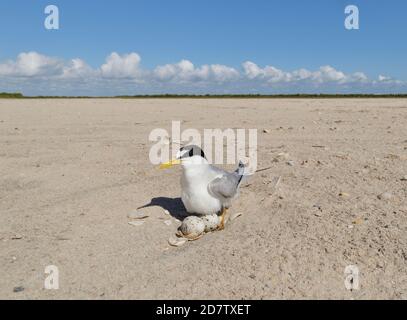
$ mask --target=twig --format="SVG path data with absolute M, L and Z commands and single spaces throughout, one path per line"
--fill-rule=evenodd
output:
M 256 173 L 268 170 L 272 169 L 274 167 L 267 167 L 265 168 L 259 169 L 255 171 Z

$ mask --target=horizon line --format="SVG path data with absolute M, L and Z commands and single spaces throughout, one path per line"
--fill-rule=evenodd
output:
M 147 94 L 127 95 L 105 96 L 78 96 L 56 95 L 46 96 L 40 95 L 30 96 L 26 96 L 20 93 L 12 93 L 0 92 L 0 99 L 137 99 L 172 98 L 198 98 L 203 99 L 208 98 L 220 98 L 224 99 L 243 98 L 407 98 L 407 93 L 385 94 L 365 94 L 359 93 L 337 94 L 327 94 L 323 93 L 317 94 L 298 93 L 292 94 Z

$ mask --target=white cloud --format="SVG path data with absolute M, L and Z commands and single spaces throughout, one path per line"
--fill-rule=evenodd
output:
M 287 82 L 291 81 L 292 74 L 283 71 L 272 66 L 266 66 L 263 68 L 261 68 L 256 64 L 250 61 L 247 61 L 242 64 L 243 68 L 245 74 L 248 79 L 264 79 L 268 82 L 274 83 L 279 82 Z
M 306 83 L 316 85 L 322 85 L 331 83 L 344 84 L 355 82 L 363 83 L 369 80 L 363 72 L 358 72 L 351 74 L 345 74 L 344 72 L 336 70 L 336 69 L 329 65 L 320 67 L 317 71 L 310 71 L 303 68 L 290 72 L 284 71 L 272 66 L 266 66 L 262 69 L 256 64 L 250 61 L 248 61 L 243 63 L 243 67 L 244 73 L 248 79 L 254 80 L 255 79 L 264 81 L 270 84 L 293 84 Z
M 180 62 L 173 64 L 169 64 L 161 66 L 158 66 L 154 69 L 153 74 L 154 78 L 160 81 L 169 81 L 176 82 L 178 81 L 183 83 L 188 82 L 210 81 L 221 82 L 230 81 L 239 77 L 239 72 L 233 68 L 226 66 L 217 64 L 211 65 L 204 65 L 196 69 L 192 62 L 185 60 L 181 60 Z
M 328 65 L 319 68 L 313 71 L 303 68 L 292 71 L 285 71 L 271 65 L 261 67 L 250 61 L 243 62 L 241 70 L 229 66 L 218 64 L 207 64 L 196 67 L 190 60 L 182 60 L 177 63 L 161 65 L 150 70 L 142 69 L 140 56 L 135 52 L 121 55 L 115 52 L 111 53 L 100 67 L 92 68 L 83 60 L 79 58 L 68 60 L 50 57 L 34 52 L 20 53 L 16 59 L 0 63 L 0 90 L 20 91 L 27 87 L 33 95 L 40 91 L 45 95 L 48 89 L 63 95 L 69 89 L 70 94 L 93 92 L 97 95 L 103 94 L 168 93 L 215 93 L 241 92 L 280 93 L 318 92 L 406 92 L 407 83 L 380 74 L 376 79 L 369 79 L 363 72 L 346 73 Z
M 82 60 L 77 58 L 78 59 L 72 59 L 68 64 L 63 67 L 61 78 L 65 79 L 76 78 L 83 78 L 91 76 L 95 76 L 96 72 Z
M 239 76 L 239 72 L 233 68 L 231 67 L 226 66 L 224 65 L 215 64 L 208 66 L 204 66 L 209 69 L 209 72 L 216 81 L 220 81 L 221 82 L 226 81 L 235 80 L 240 77 Z
M 362 72 L 356 72 L 348 76 L 348 81 L 351 82 L 353 81 L 358 82 L 367 82 L 369 80 L 367 76 Z
M 6 63 L 0 64 L 0 75 L 5 76 L 25 77 L 46 76 L 50 76 L 55 75 L 60 72 L 62 68 L 62 64 L 60 60 L 42 55 L 38 53 L 34 52 L 30 52 L 26 53 L 20 53 L 17 57 L 16 61 L 7 61 Z
M 108 56 L 106 60 L 106 63 L 102 65 L 100 69 L 103 77 L 110 78 L 137 78 L 140 74 L 139 65 L 141 60 L 140 56 L 136 53 L 125 54 L 122 56 L 115 52 L 114 52 Z
M 326 82 L 342 82 L 346 81 L 346 77 L 344 73 L 340 71 L 338 71 L 332 67 L 330 66 L 323 66 L 317 71 L 312 73 L 312 74 L 311 78 L 316 81 L 321 83 Z
M 388 81 L 392 80 L 391 77 L 380 75 L 379 74 L 378 79 L 380 82 L 386 81 Z

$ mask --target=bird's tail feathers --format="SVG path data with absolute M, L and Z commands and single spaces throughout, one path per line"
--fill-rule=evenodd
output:
M 254 174 L 248 171 L 248 167 L 246 167 L 242 161 L 239 161 L 239 163 L 238 167 L 235 172 L 239 176 L 238 185 L 239 186 L 243 180 L 249 176 L 253 175 Z

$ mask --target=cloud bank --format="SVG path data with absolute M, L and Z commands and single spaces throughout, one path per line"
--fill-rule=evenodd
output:
M 407 83 L 384 75 L 378 75 L 376 79 L 371 79 L 362 72 L 347 73 L 336 69 L 330 65 L 322 66 L 316 70 L 309 70 L 304 68 L 290 71 L 282 70 L 272 65 L 260 66 L 251 61 L 245 61 L 239 68 L 218 64 L 210 64 L 195 66 L 190 60 L 182 60 L 178 62 L 157 66 L 151 70 L 142 68 L 140 55 L 136 53 L 121 54 L 114 52 L 109 55 L 101 66 L 97 68 L 93 68 L 80 58 L 69 60 L 51 57 L 35 52 L 19 53 L 15 60 L 0 62 L 0 91 L 16 91 L 34 95 L 102 95 L 180 93 L 198 94 L 207 93 L 342 93 L 399 93 L 407 92 Z

